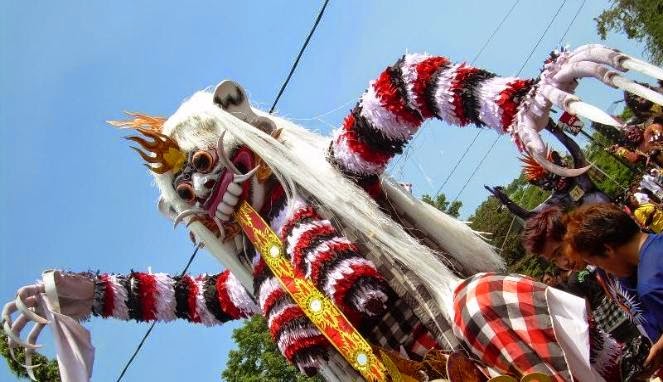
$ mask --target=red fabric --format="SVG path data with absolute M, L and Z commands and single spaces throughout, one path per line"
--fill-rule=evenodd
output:
M 337 138 L 337 139 L 345 138 L 348 146 L 351 151 L 359 156 L 364 161 L 383 166 L 390 160 L 393 154 L 381 152 L 367 145 L 358 138 L 354 129 L 353 128 L 355 121 L 354 115 L 350 114 L 345 118 L 341 133 Z
M 225 270 L 220 274 L 218 276 L 216 282 L 216 287 L 218 299 L 221 309 L 225 313 L 233 319 L 238 319 L 243 317 L 242 313 L 235 305 L 232 301 L 228 292 L 227 281 L 231 271 Z
M 276 339 L 277 334 L 278 334 L 284 325 L 294 320 L 299 318 L 304 317 L 304 313 L 300 307 L 293 304 L 282 311 L 275 319 L 271 320 L 271 324 L 269 328 L 272 338 Z
M 424 118 L 429 118 L 434 116 L 434 112 L 430 109 L 426 100 L 426 96 L 425 92 L 429 85 L 430 80 L 433 75 L 440 67 L 448 64 L 449 60 L 443 57 L 431 57 L 424 60 L 415 66 L 415 70 L 417 74 L 417 77 L 413 85 L 413 91 L 416 104 Z
M 410 110 L 409 110 L 405 101 L 401 96 L 391 80 L 391 75 L 388 68 L 387 70 L 383 71 L 373 84 L 374 89 L 381 102 L 381 105 L 395 115 L 399 121 L 406 123 L 411 126 L 419 126 L 422 122 L 421 118 Z
M 303 277 L 305 273 L 305 250 L 309 249 L 313 241 L 320 238 L 322 236 L 328 236 L 336 233 L 335 229 L 329 225 L 319 225 L 321 226 L 316 226 L 300 235 L 296 243 L 294 243 L 294 247 L 291 256 L 293 257 L 292 260 L 297 276 Z
M 114 293 L 111 281 L 108 274 L 105 273 L 100 275 L 99 279 L 100 278 L 104 284 L 103 308 L 102 317 L 106 318 L 108 317 L 112 317 L 114 309 Z
M 342 252 L 351 251 L 356 252 L 357 248 L 353 244 L 346 242 L 328 241 L 327 243 L 329 250 L 319 253 L 316 257 L 314 261 L 310 265 L 311 269 L 311 273 L 310 277 L 316 284 L 319 282 L 321 266 L 337 256 L 337 254 Z
M 196 297 L 198 292 L 198 287 L 196 283 L 189 275 L 185 275 L 183 278 L 187 284 L 188 296 L 187 301 L 189 318 L 191 322 L 200 323 L 201 319 L 196 311 L 197 301 Z
M 153 275 L 141 272 L 134 272 L 133 275 L 138 281 L 138 289 L 140 300 L 142 315 L 142 319 L 146 321 L 152 321 L 156 319 L 156 281 Z
M 458 286 L 454 294 L 454 332 L 481 361 L 505 373 L 523 375 L 536 371 L 544 372 L 552 376 L 554 381 L 564 381 L 570 373 L 561 348 L 557 342 L 548 310 L 545 292 L 547 286 L 522 276 L 487 273 L 476 275 L 466 280 Z
M 281 235 L 280 239 L 285 242 L 286 240 L 286 236 L 290 234 L 295 225 L 297 225 L 300 221 L 311 218 L 319 220 L 320 218 L 316 212 L 313 207 L 307 206 L 307 207 L 297 210 L 284 224 L 281 229 Z
M 530 81 L 518 79 L 507 84 L 507 87 L 500 93 L 496 104 L 501 108 L 502 112 L 501 119 L 502 129 L 505 133 L 513 122 L 517 112 L 520 101 L 515 99 L 514 97 L 517 92 L 530 84 Z
M 280 287 L 276 289 L 266 298 L 264 305 L 263 303 L 263 309 L 262 309 L 264 314 L 267 315 L 270 313 L 273 308 L 275 303 L 284 296 L 286 295 L 285 291 L 281 288 Z
M 454 112 L 459 122 L 459 126 L 464 126 L 470 123 L 470 119 L 466 115 L 461 94 L 465 89 L 465 82 L 470 76 L 479 71 L 479 69 L 461 64 L 459 68 L 456 70 L 455 77 L 451 82 L 450 90 L 453 95 L 453 99 L 452 103 L 454 107 Z
M 424 357 L 429 350 L 441 348 L 435 339 L 426 328 L 425 326 L 420 323 L 414 328 L 412 336 L 413 340 L 408 348 L 408 352 L 416 354 L 422 357 Z
M 327 339 L 322 335 L 315 335 L 317 336 L 302 338 L 297 340 L 293 342 L 293 343 L 286 347 L 284 354 L 288 360 L 292 362 L 294 355 L 301 351 L 305 351 L 306 348 L 317 346 L 327 345 Z

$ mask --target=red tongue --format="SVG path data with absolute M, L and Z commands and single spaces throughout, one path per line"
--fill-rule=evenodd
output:
M 212 218 L 216 216 L 216 212 L 218 205 L 222 200 L 223 196 L 226 192 L 229 185 L 232 181 L 234 176 L 233 172 L 225 169 L 220 177 L 220 184 L 219 184 L 213 199 L 207 209 L 209 216 Z

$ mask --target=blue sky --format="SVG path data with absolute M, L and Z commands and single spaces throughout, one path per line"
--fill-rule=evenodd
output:
M 268 109 L 322 3 L 309 1 L 231 2 L 152 2 L 139 1 L 85 2 L 64 0 L 56 2 L 4 1 L 0 18 L 0 221 L 0 300 L 10 300 L 18 287 L 36 280 L 43 269 L 58 268 L 75 271 L 97 270 L 126 273 L 132 269 L 179 273 L 193 249 L 183 229 L 174 230 L 156 211 L 157 192 L 150 177 L 117 131 L 103 124 L 106 119 L 119 118 L 123 109 L 169 116 L 189 94 L 225 79 L 235 79 L 247 89 L 254 104 Z M 325 134 L 338 125 L 371 79 L 405 52 L 428 52 L 447 56 L 456 61 L 471 60 L 510 7 L 512 1 L 332 1 L 278 108 L 279 113 Z M 158 324 L 124 381 L 218 380 L 233 342 L 230 335 L 237 323 L 211 329 L 180 323 Z M 434 193 L 477 131 L 471 127 L 460 129 L 434 122 L 425 127 L 406 158 L 391 168 L 397 178 L 414 183 L 415 194 Z M 475 64 L 503 75 L 515 74 L 562 1 L 522 1 Z M 114 381 L 148 325 L 95 319 L 88 322 L 97 351 L 93 380 Z M 487 196 L 482 184 L 507 184 L 519 171 L 516 152 L 509 140 L 503 138 L 461 195 L 465 217 Z M 582 0 L 569 0 L 523 71 L 522 76 L 535 76 L 548 52 L 556 46 Z M 572 46 L 598 41 L 593 20 L 609 1 L 588 1 L 564 41 Z M 442 192 L 454 197 L 496 135 L 493 131 L 484 132 Z M 587 100 L 604 108 L 621 94 L 588 81 L 578 91 Z M 218 273 L 220 265 L 203 251 L 190 269 L 194 273 Z M 606 44 L 639 56 L 643 47 L 614 34 Z M 50 337 L 44 334 L 45 354 L 53 355 Z M 6 365 L 0 361 L 0 379 L 8 379 Z

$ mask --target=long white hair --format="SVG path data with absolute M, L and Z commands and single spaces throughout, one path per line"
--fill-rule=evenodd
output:
M 221 132 L 225 129 L 236 140 L 247 146 L 267 163 L 284 187 L 289 199 L 301 194 L 311 197 L 324 209 L 334 215 L 329 218 L 341 223 L 341 228 L 363 246 L 374 248 L 412 270 L 426 285 L 447 319 L 451 321 L 453 316 L 452 306 L 453 290 L 459 279 L 442 259 L 440 254 L 411 236 L 398 223 L 381 211 L 377 204 L 367 193 L 345 177 L 326 160 L 329 139 L 305 129 L 287 120 L 272 115 L 268 116 L 282 132 L 278 140 L 228 113 L 213 103 L 213 94 L 204 91 L 196 93 L 179 108 L 165 123 L 163 132 L 175 139 L 183 150 L 188 151 L 198 148 L 214 147 Z M 460 264 L 467 273 L 501 269 L 504 264 L 489 245 L 466 225 L 414 198 L 390 180 L 383 176 L 383 188 L 391 202 L 397 204 L 416 224 L 419 229 L 431 237 Z M 177 196 L 172 186 L 172 174 L 157 175 L 157 182 L 166 201 L 180 211 L 188 207 Z M 268 115 L 258 110 L 254 110 L 257 115 Z M 205 229 L 199 226 L 195 229 Z

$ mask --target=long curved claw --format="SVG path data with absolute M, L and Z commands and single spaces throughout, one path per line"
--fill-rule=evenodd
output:
M 621 89 L 625 90 L 638 96 L 663 106 L 663 94 L 654 91 L 636 83 L 622 76 L 616 75 L 609 79 L 613 85 Z
M 531 154 L 534 159 L 545 169 L 550 172 L 564 177 L 576 177 L 581 175 L 588 171 L 592 166 L 581 167 L 583 168 L 572 169 L 557 165 L 551 162 L 544 156 L 536 152 L 532 152 Z
M 207 211 L 204 210 L 200 208 L 191 208 L 183 211 L 175 217 L 173 225 L 173 228 L 176 228 L 183 220 L 185 218 L 192 215 L 199 214 L 207 214 Z
M 622 127 L 622 124 L 611 116 L 599 108 L 581 101 L 576 101 L 574 100 L 565 105 L 565 110 L 570 113 L 584 117 L 596 122 L 606 125 L 617 127 Z
M 14 342 L 20 346 L 21 346 L 27 349 L 37 349 L 41 347 L 41 345 L 32 345 L 23 341 L 12 329 L 9 325 L 9 323 L 5 321 L 3 324 L 3 329 L 6 335 Z M 22 324 L 21 329 L 24 325 L 26 324 Z M 26 321 L 27 323 L 27 318 Z
M 234 175 L 233 180 L 234 183 L 240 184 L 251 178 L 259 169 L 261 167 L 258 165 L 253 169 L 245 174 L 238 175 L 236 174 Z
M 20 289 L 15 300 L 16 308 L 24 314 L 30 319 L 38 323 L 44 324 L 48 324 L 49 322 L 48 320 L 40 316 L 29 308 L 23 301 L 22 296 L 28 292 L 33 291 L 34 286 L 27 286 L 29 287 L 24 287 Z
M 241 175 L 241 173 L 232 162 L 227 155 L 223 144 L 225 135 L 227 130 L 223 130 L 221 133 L 217 142 L 217 152 L 219 159 L 224 163 L 225 167 L 232 171 L 234 174 Z
M 11 314 L 17 310 L 16 306 L 14 301 L 10 301 L 4 305 L 2 312 L 2 322 L 8 322 L 10 326 L 12 325 Z
M 627 58 L 621 61 L 621 67 L 627 70 L 631 70 L 662 80 L 663 80 L 663 69 L 651 64 L 641 60 L 631 57 L 627 56 Z
M 42 365 L 40 364 L 32 365 L 32 358 L 33 350 L 26 348 L 24 356 L 25 360 L 25 364 L 20 365 L 25 368 L 27 373 L 31 380 L 38 381 L 34 375 L 33 369 L 34 369 Z M 38 337 L 45 325 L 36 323 L 30 332 L 27 338 L 27 342 L 30 344 L 36 345 L 36 341 Z

